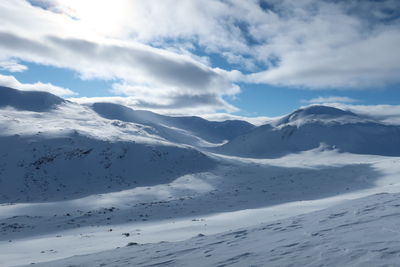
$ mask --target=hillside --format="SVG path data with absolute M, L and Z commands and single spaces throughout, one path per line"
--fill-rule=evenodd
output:
M 396 156 L 400 156 L 400 127 L 392 125 L 385 124 L 362 117 L 353 113 L 330 107 L 318 106 L 311 106 L 307 108 L 298 110 L 275 122 L 255 128 L 251 132 L 237 137 L 220 147 L 215 149 L 215 151 L 226 154 L 257 158 L 262 157 L 268 158 L 279 157 L 291 153 L 295 153 L 317 148 L 321 145 L 328 149 L 337 149 L 342 152 L 347 152 L 361 154 L 367 154 Z
M 140 186 L 147 186 L 168 183 L 185 174 L 206 171 L 217 166 L 214 161 L 198 151 L 192 149 L 163 144 L 147 144 L 125 141 L 118 141 L 110 142 L 91 138 L 73 132 L 51 138 L 42 135 L 28 136 L 0 136 L 0 145 L 2 149 L 0 156 L 1 162 L 0 175 L 0 203 L 11 202 L 31 202 L 73 199 L 95 194 L 124 190 Z
M 391 228 L 396 216 L 392 208 L 386 213 L 375 213 L 384 209 L 385 198 L 396 203 L 398 195 L 380 195 L 347 204 L 345 202 L 383 192 L 400 193 L 400 159 L 397 155 L 398 127 L 380 123 L 354 113 L 323 106 L 310 106 L 259 127 L 240 121 L 211 122 L 197 117 L 171 117 L 108 103 L 82 105 L 67 101 L 47 93 L 31 94 L 8 88 L 0 89 L 0 97 L 3 102 L 0 112 L 0 261 L 5 262 L 7 267 L 49 261 L 50 266 L 78 265 L 89 266 L 104 264 L 113 266 L 158 264 L 187 265 L 191 259 L 196 259 L 200 265 L 242 265 L 248 262 L 258 266 L 270 261 L 280 266 L 285 265 L 289 255 L 319 264 L 318 253 L 327 254 L 329 259 L 351 263 L 362 262 L 365 252 L 353 254 L 329 249 L 340 243 L 349 244 L 349 251 L 356 250 L 365 245 L 372 251 L 370 242 L 350 244 L 350 238 L 361 239 L 357 234 L 375 229 L 379 221 Z M 369 205 L 380 206 L 367 215 L 376 216 L 376 220 L 363 224 L 364 217 L 358 214 Z M 373 259 L 385 258 L 389 264 L 393 258 L 383 250 L 376 253 Z M 307 214 L 341 203 L 345 206 L 317 213 Z M 332 228 L 331 236 L 306 234 L 317 232 L 322 234 L 327 226 Z M 355 230 L 354 236 L 343 237 L 335 232 Z M 378 231 L 382 237 L 382 244 L 393 241 Z M 94 254 L 86 257 L 65 258 L 84 254 Z M 284 228 L 272 227 L 279 222 Z M 344 216 L 333 216 L 345 211 Z M 66 259 L 55 263 L 51 261 Z
M 101 116 L 108 119 L 137 123 L 150 126 L 154 129 L 156 133 L 171 141 L 185 143 L 193 145 L 202 145 L 201 139 L 207 142 L 217 144 L 243 134 L 248 132 L 255 127 L 248 122 L 235 120 L 229 120 L 221 122 L 212 121 L 208 121 L 202 118 L 193 116 L 189 117 L 176 117 L 161 115 L 153 112 L 142 110 L 135 110 L 121 105 L 109 103 L 95 103 L 90 107 Z
M 48 111 L 60 104 L 66 102 L 63 99 L 52 94 L 44 92 L 28 91 L 24 91 L 16 90 L 11 88 L 0 86 L 0 108 L 9 107 L 14 108 L 18 110 L 22 110 L 39 112 Z
M 48 93 L 36 92 L 23 92 L 8 88 L 0 88 L 0 99 L 5 109 L 0 109 L 0 160 L 0 203 L 60 200 L 76 198 L 98 193 L 118 191 L 136 187 L 170 182 L 182 175 L 209 170 L 217 166 L 214 161 L 195 149 L 168 142 L 162 137 L 148 132 L 154 132 L 146 125 L 103 119 L 90 109 L 64 100 Z

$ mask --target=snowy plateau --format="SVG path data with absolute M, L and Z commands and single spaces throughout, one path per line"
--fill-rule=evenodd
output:
M 237 120 L 217 122 L 195 117 L 179 117 L 167 116 L 110 103 L 78 104 L 44 92 L 22 91 L 0 86 L 0 266 L 374 266 L 400 266 L 400 126 L 377 117 L 358 114 L 328 106 L 312 105 L 259 126 Z

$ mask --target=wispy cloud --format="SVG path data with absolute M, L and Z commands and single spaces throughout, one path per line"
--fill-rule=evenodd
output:
M 60 87 L 49 83 L 35 82 L 37 83 L 22 83 L 17 80 L 14 76 L 6 75 L 1 75 L 0 73 L 0 86 L 9 87 L 21 90 L 30 91 L 43 91 L 51 93 L 60 96 L 68 96 L 77 95 L 76 93 L 67 88 Z
M 210 114 L 203 114 L 200 116 L 208 120 L 215 121 L 236 120 L 241 120 L 246 121 L 254 125 L 258 126 L 266 124 L 279 118 L 281 117 L 268 117 L 262 116 L 250 117 L 233 115 L 228 113 L 214 113 Z
M 4 70 L 10 72 L 22 72 L 27 70 L 29 68 L 26 66 L 21 64 L 14 60 L 10 59 L 11 60 L 6 60 L 0 61 L 0 70 Z
M 366 89 L 387 84 L 400 82 L 400 78 L 397 74 L 400 70 L 398 63 L 400 59 L 400 28 L 398 19 L 380 19 L 372 14 L 368 17 L 360 10 L 368 6 L 378 12 L 385 12 L 384 8 L 398 13 L 400 2 L 390 1 L 381 1 L 373 6 L 372 1 L 300 1 L 283 1 L 277 5 L 282 11 L 272 16 L 270 21 L 254 25 L 252 31 L 254 35 L 261 44 L 254 51 L 263 59 L 273 58 L 277 59 L 277 63 L 269 68 L 248 76 L 248 82 L 263 83 L 317 89 L 331 88 L 342 89 L 360 88 Z
M 350 111 L 378 120 L 388 123 L 392 124 L 396 124 L 400 125 L 400 105 L 359 105 L 340 103 L 332 103 L 328 105 Z
M 314 104 L 321 103 L 319 104 L 326 103 L 351 103 L 358 102 L 358 100 L 356 99 L 351 98 L 342 96 L 332 96 L 324 97 L 320 96 L 318 97 L 306 100 L 303 100 L 300 102 L 305 103 Z

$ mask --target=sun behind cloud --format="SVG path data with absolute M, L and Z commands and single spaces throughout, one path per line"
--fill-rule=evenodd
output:
M 86 1 L 76 0 L 30 0 L 31 4 L 41 7 L 53 12 L 66 15 L 78 21 L 83 30 L 92 31 L 92 33 L 98 34 L 101 36 L 115 36 L 122 32 L 121 25 L 123 22 L 129 15 L 134 3 L 133 1 L 119 0 L 115 1 L 103 0 L 84 0 Z

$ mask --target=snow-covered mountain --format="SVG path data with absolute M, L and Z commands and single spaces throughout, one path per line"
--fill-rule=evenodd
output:
M 331 107 L 323 106 L 311 106 L 296 111 L 272 123 L 255 128 L 248 133 L 237 137 L 221 147 L 216 149 L 216 151 L 227 154 L 251 157 L 277 157 L 291 153 L 295 153 L 312 149 L 322 146 L 329 149 L 339 149 L 339 151 L 363 154 L 368 154 L 398 156 L 400 155 L 400 127 L 381 123 L 350 112 Z
M 47 111 L 55 107 L 60 104 L 66 102 L 63 99 L 52 94 L 46 92 L 36 91 L 24 91 L 16 90 L 11 88 L 0 86 L 0 108 L 9 107 L 14 108 L 18 110 L 23 110 L 40 112 Z
M 171 117 L 108 103 L 82 105 L 42 92 L 24 92 L 0 86 L 0 266 L 14 266 L 64 259 L 45 266 L 101 266 L 192 265 L 283 266 L 298 263 L 314 266 L 328 258 L 328 263 L 363 264 L 367 258 L 380 265 L 394 263 L 398 255 L 392 233 L 397 219 L 396 209 L 400 187 L 399 127 L 378 122 L 351 112 L 323 106 L 313 106 L 301 109 L 269 124 L 257 127 L 242 121 L 211 122 L 198 117 Z M 384 192 L 396 194 L 377 195 L 350 203 L 346 201 Z M 305 214 L 338 204 L 342 206 L 310 214 Z M 364 238 L 361 234 L 373 230 L 379 234 Z M 66 258 L 83 254 L 92 254 L 84 257 Z M 336 249 L 342 243 L 344 250 Z M 385 227 L 378 230 L 379 223 Z
M 185 143 L 193 145 L 203 145 L 199 142 L 199 138 L 205 141 L 216 144 L 222 143 L 224 141 L 230 140 L 239 135 L 245 134 L 256 126 L 244 121 L 234 120 L 229 120 L 221 122 L 209 121 L 199 117 L 194 116 L 188 117 L 174 117 L 157 114 L 153 112 L 141 110 L 134 110 L 121 105 L 109 103 L 94 103 L 92 106 L 93 110 L 97 112 L 101 116 L 108 119 L 137 123 L 149 126 L 153 128 L 155 133 L 158 134 L 171 141 L 181 143 Z
M 191 147 L 169 142 L 150 127 L 141 124 L 105 119 L 99 116 L 89 108 L 69 102 L 46 92 L 24 92 L 9 88 L 1 87 L 0 92 L 1 115 L 0 122 L 0 202 L 21 202 L 71 199 L 98 193 L 112 192 L 136 187 L 170 182 L 183 175 L 208 170 L 215 167 L 215 161 Z

